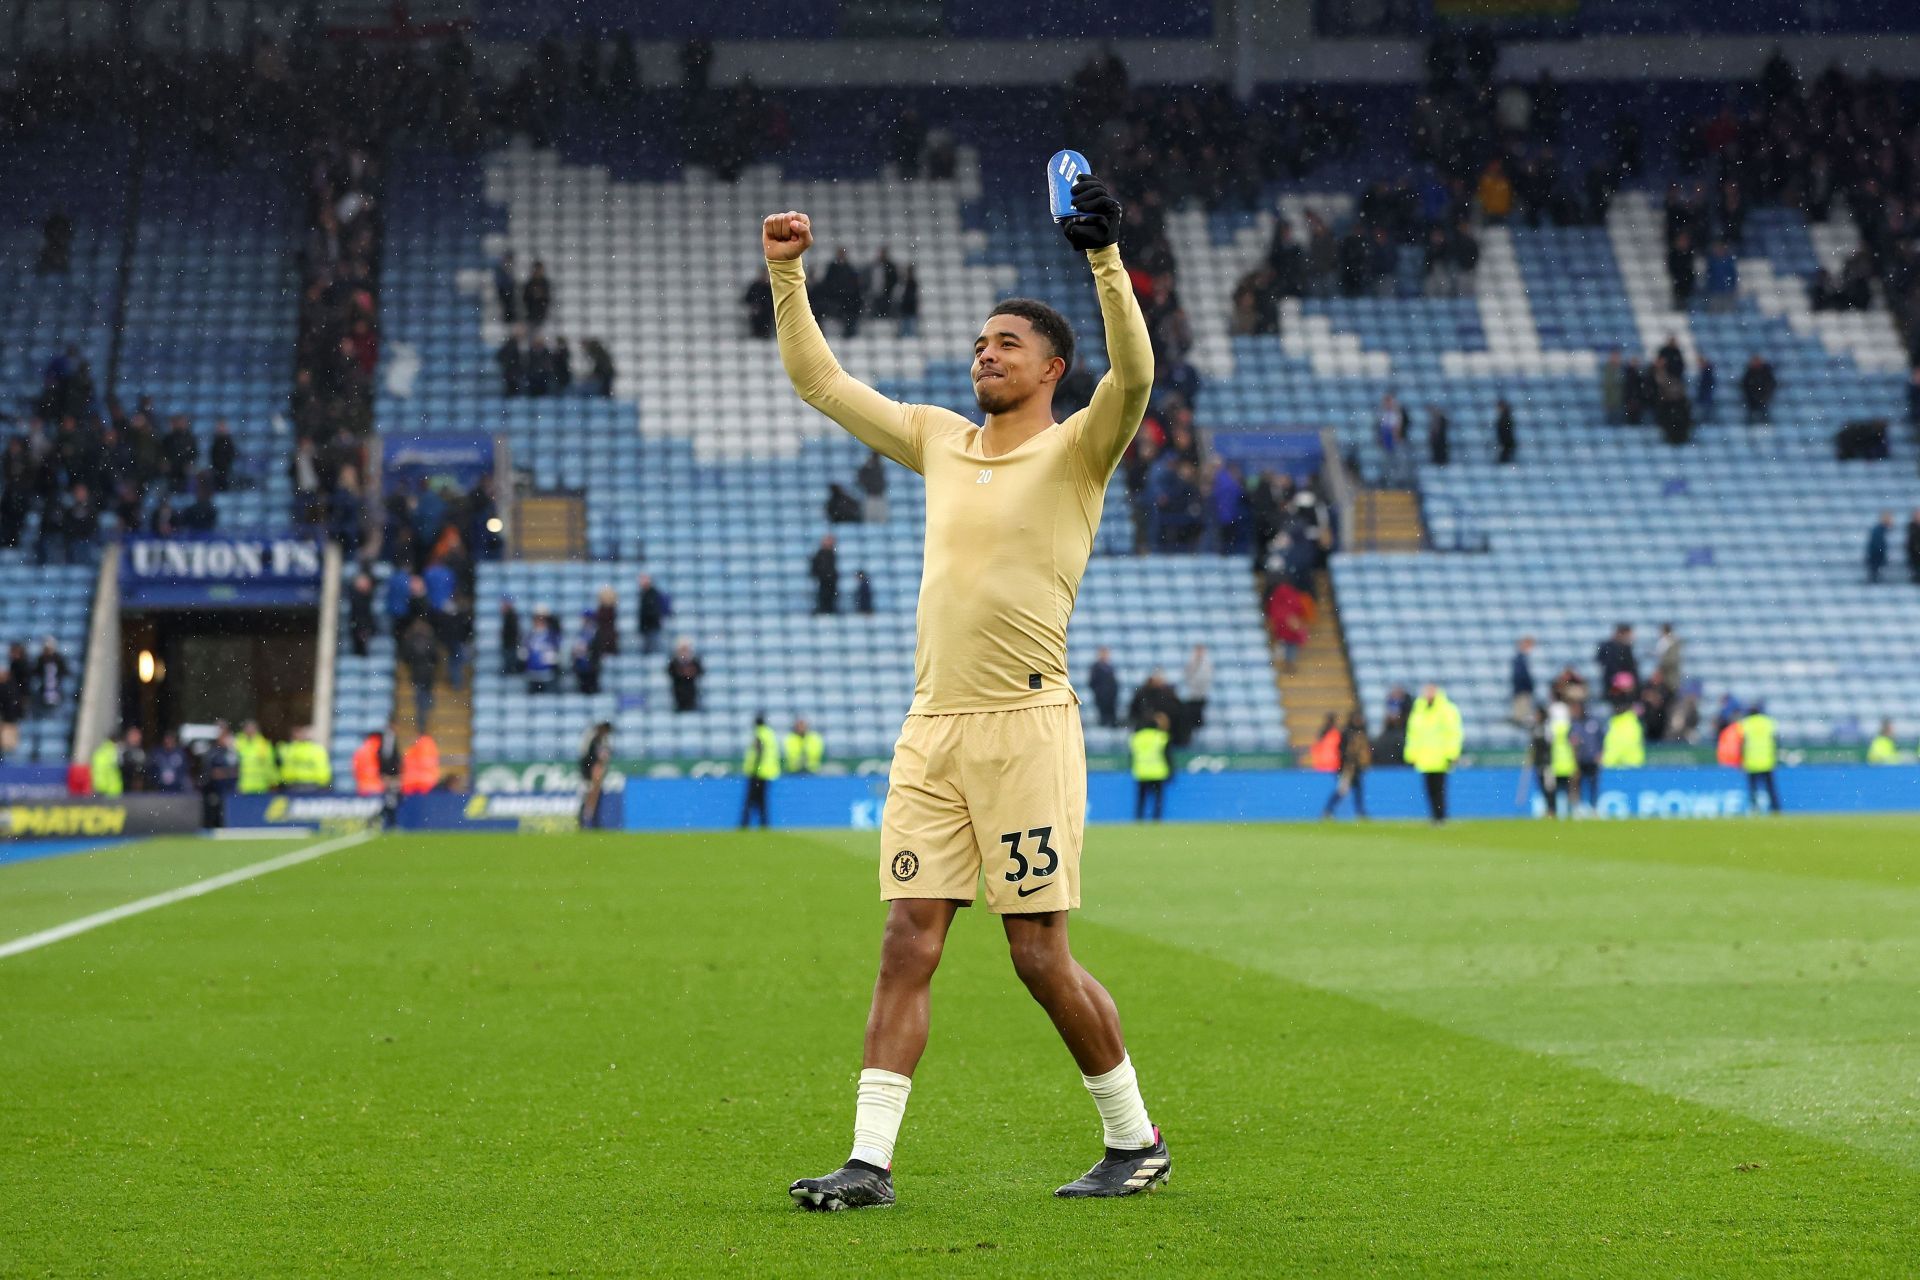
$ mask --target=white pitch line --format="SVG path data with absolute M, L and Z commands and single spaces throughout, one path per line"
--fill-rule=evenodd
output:
M 371 832 L 357 832 L 328 840 L 276 857 L 83 917 L 0 944 L 0 960 L 49 945 L 119 920 L 209 893 L 225 887 L 319 858 L 336 851 L 363 843 L 374 837 Z

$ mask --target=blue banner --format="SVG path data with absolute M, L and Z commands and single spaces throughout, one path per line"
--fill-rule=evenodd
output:
M 1299 769 L 1177 775 L 1166 788 L 1167 820 L 1219 822 L 1302 820 L 1317 818 L 1333 786 L 1332 777 Z M 1604 818 L 1719 818 L 1749 814 L 1746 776 L 1737 770 L 1712 768 L 1612 770 L 1602 774 L 1598 813 Z M 1783 811 L 1794 813 L 1858 813 L 1920 810 L 1920 766 L 1806 765 L 1777 773 Z M 628 830 L 717 830 L 738 826 L 746 784 L 741 778 L 629 779 L 623 795 Z M 884 777 L 812 777 L 783 778 L 770 785 L 769 808 L 775 826 L 878 829 L 886 791 Z M 1462 768 L 1449 778 L 1449 809 L 1454 818 L 1528 818 L 1545 812 L 1539 789 L 1517 769 Z M 1380 769 L 1366 775 L 1368 814 L 1377 819 L 1424 819 L 1427 812 L 1421 775 L 1407 769 Z M 1123 773 L 1090 774 L 1088 821 L 1119 822 L 1133 819 L 1134 783 Z
M 288 534 L 255 537 L 223 536 L 160 539 L 135 537 L 122 540 L 120 590 L 123 608 L 285 607 L 310 606 L 318 602 L 323 562 L 323 542 L 313 535 Z
M 1320 434 L 1311 431 L 1263 430 L 1215 430 L 1211 436 L 1212 449 L 1222 460 L 1238 462 L 1249 479 L 1261 469 L 1291 476 L 1302 484 L 1320 472 L 1324 461 L 1324 450 Z
M 481 478 L 493 472 L 495 463 L 494 442 L 491 436 L 478 433 L 422 434 L 384 437 L 382 461 L 383 486 L 387 494 L 416 492 L 423 481 L 428 483 L 449 482 L 463 492 L 473 489 Z

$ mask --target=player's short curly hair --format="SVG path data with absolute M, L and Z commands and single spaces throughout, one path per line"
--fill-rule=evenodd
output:
M 1070 323 L 1059 311 L 1044 302 L 1030 298 L 1010 298 L 997 303 L 990 314 L 995 315 L 1003 314 L 1017 316 L 1028 320 L 1036 331 L 1049 341 L 1054 353 L 1064 361 L 1068 372 L 1074 367 L 1075 339 Z

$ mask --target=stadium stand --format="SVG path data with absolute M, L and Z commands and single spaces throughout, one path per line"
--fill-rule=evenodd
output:
M 1638 192 L 1623 195 L 1606 237 L 1585 229 L 1514 229 L 1509 233 L 1535 308 L 1538 337 L 1527 334 L 1517 284 L 1482 272 L 1477 325 L 1461 323 L 1460 303 L 1407 296 L 1322 303 L 1332 331 L 1307 328 L 1300 340 L 1305 365 L 1252 338 L 1206 348 L 1215 378 L 1202 395 L 1202 416 L 1220 428 L 1279 419 L 1338 422 L 1348 446 L 1376 471 L 1383 461 L 1370 414 L 1388 389 L 1413 406 L 1440 405 L 1454 422 L 1456 463 L 1421 475 L 1426 518 L 1439 547 L 1460 546 L 1471 533 L 1491 539 L 1489 555 L 1398 556 L 1351 550 L 1335 557 L 1340 607 L 1364 705 L 1377 709 L 1391 686 L 1440 679 L 1462 705 L 1471 742 L 1495 746 L 1519 741 L 1506 726 L 1506 655 L 1518 634 L 1536 632 L 1543 648 L 1536 670 L 1592 669 L 1592 650 L 1619 614 L 1648 638 L 1666 620 L 1690 638 L 1689 667 L 1711 697 L 1767 698 L 1787 733 L 1814 741 L 1857 733 L 1916 672 L 1901 634 L 1912 627 L 1913 602 L 1854 585 L 1863 512 L 1911 507 L 1915 486 L 1905 470 L 1836 462 L 1832 434 L 1845 421 L 1904 416 L 1904 357 L 1885 311 L 1811 314 L 1804 293 L 1816 236 L 1836 254 L 1848 244 L 1845 227 L 1812 227 L 1784 210 L 1767 211 L 1761 240 L 1779 255 L 1743 257 L 1742 304 L 1727 314 L 1670 312 L 1655 222 Z M 1719 358 L 1718 416 L 1686 451 L 1667 450 L 1651 429 L 1606 425 L 1593 376 L 1552 376 L 1554 342 L 1590 362 L 1594 348 L 1648 355 L 1669 332 Z M 1259 225 L 1236 238 L 1227 263 L 1206 239 L 1185 238 L 1182 273 L 1208 294 L 1195 311 L 1225 314 L 1223 284 L 1246 269 L 1268 231 Z M 1783 390 L 1769 426 L 1743 426 L 1734 379 L 1748 352 L 1763 353 L 1778 369 Z M 1523 442 L 1517 467 L 1492 462 L 1490 424 L 1500 394 L 1515 402 Z M 1486 332 L 1485 350 L 1510 352 L 1500 377 L 1474 377 L 1475 332 Z M 1533 276 L 1578 280 L 1577 290 L 1534 285 Z M 1363 365 L 1350 344 L 1387 358 Z
M 200 442 L 200 468 L 208 466 L 215 422 L 230 423 L 240 459 L 235 487 L 214 497 L 223 531 L 283 528 L 289 520 L 288 436 L 283 415 L 291 376 L 296 306 L 291 274 L 291 243 L 295 226 L 285 175 L 276 167 L 215 167 L 186 155 L 164 152 L 149 157 L 142 176 L 138 234 L 128 292 L 119 384 L 133 395 L 150 395 L 163 415 L 186 414 Z
M 915 338 L 875 322 L 835 347 L 851 369 L 900 397 L 971 407 L 964 352 L 996 296 L 1019 290 L 1061 302 L 1091 343 L 1099 333 L 1084 279 L 1074 281 L 1050 227 L 1020 228 L 1008 204 L 1031 193 L 985 190 L 968 151 L 953 180 L 796 182 L 757 167 L 729 186 L 693 172 L 682 182 L 623 182 L 550 153 L 517 146 L 490 158 L 484 171 L 440 155 L 398 163 L 387 250 L 386 331 L 418 353 L 419 371 L 404 397 L 382 388 L 385 429 L 430 430 L 483 422 L 505 432 L 536 487 L 584 490 L 592 564 L 523 562 L 481 567 L 474 752 L 478 761 L 566 756 L 589 720 L 614 719 L 623 750 L 654 758 L 734 756 L 753 711 L 808 715 L 837 755 L 885 755 L 911 694 L 912 622 L 922 500 L 917 477 L 892 469 L 889 524 L 840 526 L 844 609 L 851 614 L 853 572 L 865 568 L 877 588 L 873 617 L 811 618 L 806 558 L 827 526 L 821 513 L 829 482 L 850 484 L 865 452 L 794 398 L 771 344 L 748 336 L 738 301 L 742 285 L 761 269 L 751 229 L 769 207 L 810 207 L 831 250 L 844 242 L 858 263 L 914 225 L 912 254 L 927 299 Z M 1132 538 L 1118 479 L 1071 639 L 1070 665 L 1079 680 L 1098 645 L 1109 644 L 1128 688 L 1158 665 L 1174 680 L 1193 643 L 1210 643 L 1220 672 L 1197 750 L 1279 749 L 1286 739 L 1243 558 L 1118 559 Z M 664 656 L 624 651 L 608 665 L 601 694 L 529 694 L 501 669 L 492 620 L 502 597 L 551 607 L 568 635 L 602 583 L 621 593 L 622 636 L 633 637 L 634 582 L 644 568 L 674 596 L 670 634 L 692 638 L 707 665 L 704 710 L 670 715 Z M 554 333 L 605 340 L 621 372 L 613 397 L 503 397 L 490 352 L 509 332 L 491 304 L 489 265 L 506 248 L 523 264 L 542 258 L 555 278 Z M 1118 731 L 1090 730 L 1093 748 L 1117 749 Z

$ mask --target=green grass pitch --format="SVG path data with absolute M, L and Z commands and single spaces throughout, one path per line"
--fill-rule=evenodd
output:
M 1068 1057 L 1012 975 L 992 917 L 963 912 L 935 989 L 934 1028 L 896 1155 L 900 1204 L 889 1212 L 797 1213 L 783 1189 L 844 1158 L 879 924 L 871 835 L 387 837 L 0 961 L 0 1275 L 1013 1275 L 1910 1276 L 1920 1269 L 1920 820 L 1784 820 L 1734 823 L 1093 828 L 1075 949 L 1118 997 L 1148 1102 L 1175 1153 L 1172 1186 L 1149 1200 L 1061 1204 L 1049 1196 L 1098 1154 L 1098 1122 Z M 0 942 L 292 848 L 181 840 L 0 867 Z

